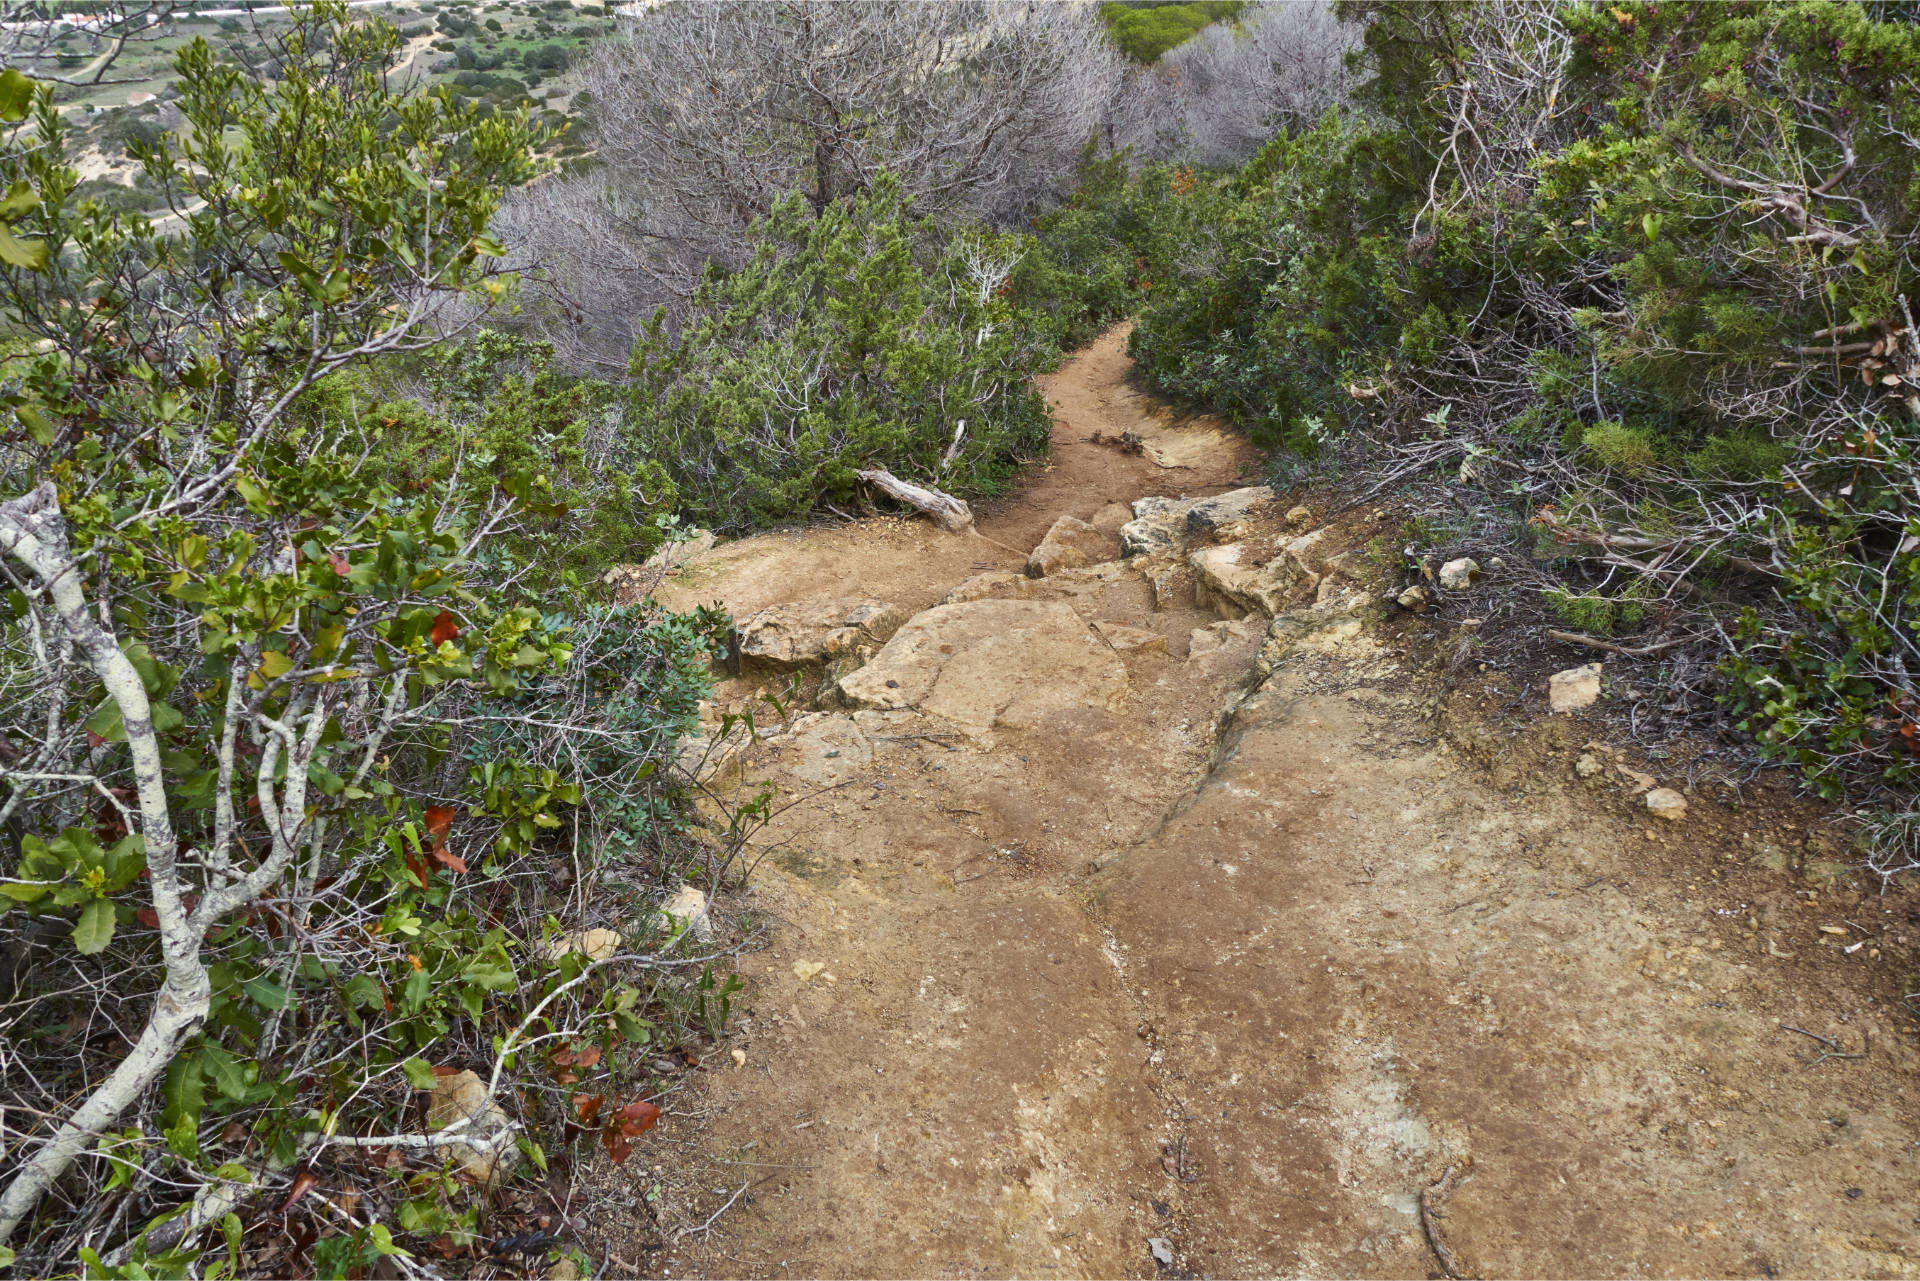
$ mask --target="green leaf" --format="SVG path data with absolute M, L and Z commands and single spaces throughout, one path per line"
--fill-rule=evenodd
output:
M 276 1011 L 286 1009 L 290 1002 L 288 989 L 265 978 L 254 978 L 243 983 L 242 988 L 251 999 L 266 1009 Z
M 45 241 L 24 239 L 14 236 L 6 223 L 0 223 L 0 261 L 10 266 L 38 271 L 45 267 L 48 255 L 48 248 Z
M 403 989 L 403 1002 L 409 1012 L 417 1012 L 424 1007 L 431 990 L 431 979 L 426 970 L 416 970 L 409 974 Z
M 417 1056 L 406 1059 L 401 1066 L 410 1084 L 417 1090 L 432 1090 L 437 1083 L 437 1079 L 430 1065 Z
M 192 1114 L 183 1114 L 174 1125 L 167 1127 L 164 1132 L 168 1148 L 183 1159 L 192 1160 L 197 1158 L 199 1154 L 197 1117 Z
M 14 408 L 15 415 L 25 428 L 29 437 L 34 443 L 43 447 L 50 445 L 55 438 L 55 430 L 52 423 L 34 407 L 29 405 L 21 405 Z
M 33 81 L 16 68 L 7 68 L 0 76 L 0 121 L 17 122 L 25 119 L 31 106 L 35 91 Z
M 109 697 L 87 719 L 84 727 L 95 736 L 108 742 L 126 742 L 126 734 L 119 705 Z
M 248 1087 L 243 1066 L 235 1056 L 221 1047 L 209 1044 L 203 1047 L 200 1054 L 203 1069 L 223 1095 L 236 1102 L 244 1101 L 247 1097 Z
M 73 932 L 73 937 L 76 948 L 82 955 L 94 955 L 104 950 L 112 938 L 115 928 L 115 916 L 114 905 L 109 900 L 96 898 L 84 908 Z

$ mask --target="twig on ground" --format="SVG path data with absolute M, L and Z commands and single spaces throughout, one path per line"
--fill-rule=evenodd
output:
M 750 1185 L 750 1181 L 744 1183 L 699 1227 L 683 1229 L 676 1237 L 676 1241 L 684 1240 L 688 1237 L 697 1234 L 703 1234 L 710 1231 L 724 1213 L 743 1195 Z
M 1441 1235 L 1438 1222 L 1445 1215 L 1440 1202 L 1457 1174 L 1467 1167 L 1469 1161 L 1447 1165 L 1439 1179 L 1421 1191 L 1419 1197 L 1420 1217 L 1427 1241 L 1447 1277 L 1460 1281 L 1470 1277 Z
M 1582 645 L 1628 657 L 1642 657 L 1649 656 L 1699 640 L 1701 636 L 1685 636 L 1638 647 L 1630 647 L 1602 639 L 1581 634 L 1549 629 L 1548 635 L 1555 640 Z

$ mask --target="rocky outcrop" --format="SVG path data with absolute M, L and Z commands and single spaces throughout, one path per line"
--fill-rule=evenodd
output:
M 1168 650 L 1168 638 L 1159 633 L 1114 622 L 1099 620 L 1091 624 L 1097 633 L 1118 653 L 1153 653 L 1166 654 Z
M 1029 556 L 1024 571 L 1029 578 L 1041 578 L 1069 569 L 1078 568 L 1112 559 L 1114 550 L 1114 538 L 1092 524 L 1069 515 L 1063 515 L 1055 522 L 1045 537 Z
M 746 617 L 737 624 L 737 661 L 742 671 L 781 671 L 848 658 L 863 661 L 878 650 L 906 621 L 902 612 L 891 604 L 868 600 L 858 602 L 836 601 L 777 605 Z
M 1112 647 L 1065 602 L 985 599 L 934 607 L 908 621 L 867 665 L 839 680 L 840 695 L 852 707 L 880 709 L 914 708 L 944 718 L 975 734 L 997 727 L 1024 728 L 1041 723 L 1051 712 L 1080 707 L 1113 708 L 1128 689 L 1125 667 Z
M 1198 604 L 1228 615 L 1250 613 L 1271 616 L 1281 611 L 1304 588 L 1310 590 L 1318 586 L 1327 563 L 1328 544 L 1324 529 L 1289 540 L 1265 563 L 1246 564 L 1247 545 L 1237 543 L 1199 549 L 1187 558 L 1195 576 L 1195 590 Z
M 1186 499 L 1150 497 L 1137 500 L 1131 505 L 1135 518 L 1120 528 L 1122 555 L 1130 557 L 1185 549 L 1191 541 L 1229 537 L 1261 506 L 1273 500 L 1274 491 L 1268 486 L 1251 486 L 1215 496 Z

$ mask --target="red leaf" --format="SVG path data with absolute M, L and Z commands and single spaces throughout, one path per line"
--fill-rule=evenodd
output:
M 87 729 L 86 734 L 86 739 L 90 749 L 96 749 L 104 745 L 106 740 L 92 731 Z
M 437 614 L 430 631 L 430 638 L 436 646 L 448 642 L 461 634 L 461 627 L 450 612 L 443 610 Z
M 618 1134 L 613 1128 L 602 1130 L 602 1140 L 610 1159 L 617 1164 L 622 1163 L 631 1155 L 633 1144 L 627 1139 Z
M 434 1066 L 431 1070 L 436 1077 L 445 1078 L 459 1075 L 462 1069 L 452 1066 Z
M 432 841 L 431 853 L 433 858 L 457 874 L 465 874 L 469 869 L 463 859 L 452 854 L 445 845 L 445 837 L 456 814 L 452 807 L 428 806 L 425 816 L 425 829 Z
M 603 1052 L 598 1045 L 589 1045 L 575 1051 L 574 1062 L 578 1066 L 589 1068 L 596 1066 L 601 1060 Z
M 311 1172 L 303 1169 L 297 1173 L 288 1196 L 279 1207 L 278 1213 L 283 1215 L 304 1195 L 319 1184 L 318 1178 Z
M 623 1136 L 631 1138 L 637 1137 L 653 1127 L 661 1115 L 661 1110 L 652 1103 L 642 1100 L 638 1100 L 621 1108 L 615 1113 L 611 1128 L 617 1128 Z
M 351 571 L 351 566 L 349 561 L 338 552 L 329 554 L 329 563 L 337 575 L 343 578 L 348 576 Z
M 581 1122 L 588 1125 L 593 1124 L 606 1098 L 602 1095 L 589 1095 L 583 1092 L 572 1095 L 572 1102 Z
M 146 927 L 157 929 L 159 925 L 159 920 L 156 911 L 149 907 L 143 907 L 136 910 L 135 915 L 138 922 Z

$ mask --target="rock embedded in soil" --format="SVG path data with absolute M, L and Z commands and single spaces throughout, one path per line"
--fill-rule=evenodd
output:
M 1469 589 L 1482 572 L 1478 563 L 1471 558 L 1464 557 L 1445 563 L 1439 571 L 1439 583 L 1445 589 L 1451 591 L 1463 591 Z
M 428 1106 L 428 1129 L 436 1132 L 464 1119 L 467 1123 L 460 1133 L 468 1137 L 441 1148 L 465 1173 L 491 1186 L 504 1174 L 506 1154 L 512 1151 L 513 1123 L 497 1103 L 488 1099 L 486 1084 L 474 1071 L 465 1070 L 436 1082 Z
M 1132 505 L 1134 518 L 1119 529 L 1122 554 L 1127 557 L 1182 550 L 1194 539 L 1211 538 L 1244 523 L 1257 508 L 1273 499 L 1273 490 L 1266 486 L 1253 486 L 1206 498 L 1176 499 L 1155 496 L 1138 499 Z
M 1312 509 L 1304 505 L 1297 505 L 1288 511 L 1285 518 L 1289 526 L 1296 529 L 1301 529 L 1312 523 L 1313 515 Z
M 613 929 L 595 928 L 563 935 L 551 941 L 546 948 L 547 959 L 557 962 L 568 954 L 581 953 L 590 961 L 600 961 L 616 954 L 623 943 L 622 935 Z
M 844 600 L 776 605 L 748 616 L 737 623 L 739 662 L 744 670 L 785 671 L 848 656 L 863 658 L 878 650 L 905 621 L 904 613 L 891 604 L 871 600 L 854 602 Z
M 707 913 L 707 895 L 696 886 L 683 884 L 668 900 L 660 905 L 662 922 L 676 937 L 683 933 L 690 934 L 704 943 L 713 940 L 713 918 Z
M 1675 789 L 1667 788 L 1654 788 L 1646 794 L 1645 801 L 1648 811 L 1655 816 L 1671 821 L 1679 821 L 1684 818 L 1688 807 L 1685 797 Z
M 1031 578 L 1041 578 L 1068 569 L 1077 568 L 1113 558 L 1113 538 L 1090 523 L 1066 514 L 1056 520 L 1042 541 L 1028 557 L 1024 573 Z
M 1549 697 L 1551 710 L 1555 713 L 1568 713 L 1591 706 L 1600 696 L 1603 665 L 1596 662 L 1556 672 L 1549 679 Z
M 1092 625 L 1097 631 L 1117 652 L 1124 653 L 1134 652 L 1167 654 L 1169 641 L 1163 634 L 1110 621 L 1095 621 Z
M 1109 646 L 1068 604 L 1052 601 L 986 599 L 938 606 L 912 618 L 867 665 L 841 679 L 839 689 L 850 706 L 875 709 L 916 708 L 979 734 L 1001 724 L 1016 729 L 1037 725 L 1053 713 L 1072 708 L 1112 708 L 1128 690 L 1125 666 Z

